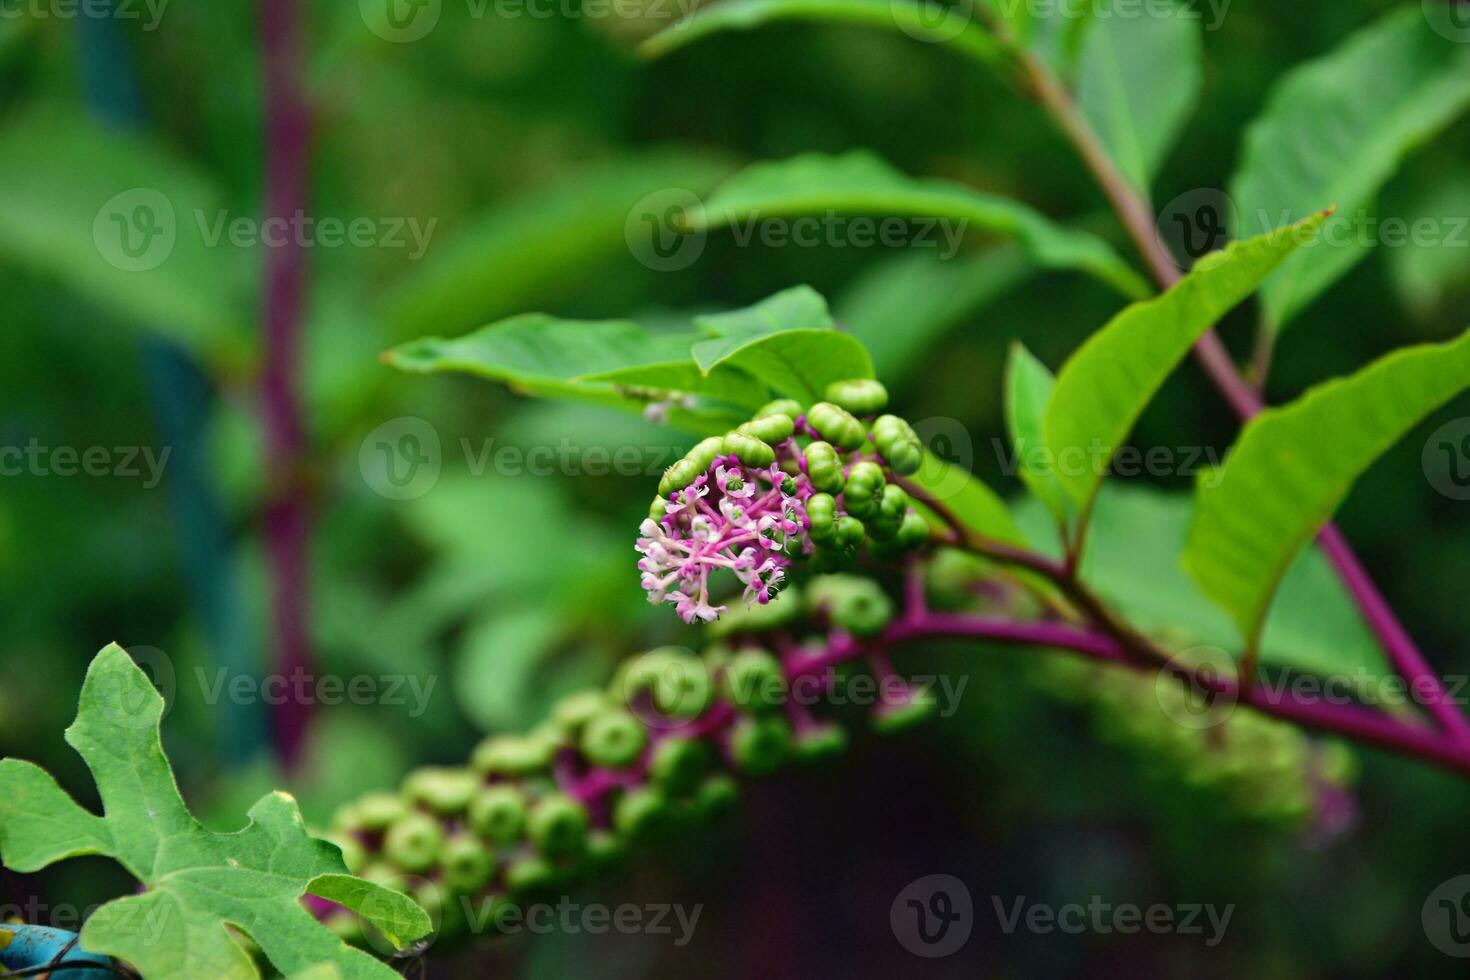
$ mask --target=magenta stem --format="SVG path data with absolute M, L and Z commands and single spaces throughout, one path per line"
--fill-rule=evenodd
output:
M 272 496 L 266 507 L 264 529 L 270 566 L 276 670 L 284 676 L 310 675 L 312 668 L 307 608 L 307 556 L 311 514 L 305 479 L 305 436 L 297 394 L 305 257 L 296 236 L 285 236 L 283 241 L 266 247 L 264 261 L 264 362 L 259 383 L 266 456 Z M 306 208 L 310 121 L 301 82 L 302 40 L 296 0 L 262 0 L 261 20 L 265 99 L 265 172 L 264 219 L 291 222 Z M 283 764 L 290 769 L 297 762 L 309 723 L 311 709 L 304 699 L 286 698 L 275 710 L 271 725 Z

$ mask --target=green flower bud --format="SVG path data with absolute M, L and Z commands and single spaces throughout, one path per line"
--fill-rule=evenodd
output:
M 896 542 L 905 549 L 910 550 L 920 547 L 929 540 L 930 528 L 928 523 L 920 514 L 910 509 L 904 516 L 896 536 Z
M 808 478 L 816 489 L 825 493 L 834 495 L 842 492 L 845 482 L 843 461 L 831 444 L 816 440 L 807 446 L 803 454 L 805 459 Z
M 706 709 L 711 699 L 713 686 L 708 670 L 700 658 L 677 648 L 660 648 L 644 654 L 625 664 L 620 670 L 621 677 L 615 684 L 615 690 L 619 690 L 625 703 L 631 704 L 639 694 L 646 692 L 651 696 L 654 709 L 665 718 L 687 720 L 696 717 Z M 771 609 L 779 604 L 772 602 L 761 608 Z
M 872 433 L 874 443 L 880 455 L 892 470 L 899 475 L 909 475 L 917 471 L 922 463 L 923 445 L 918 436 L 906 421 L 895 415 L 882 415 L 874 422 Z
M 707 819 L 726 813 L 733 809 L 739 799 L 739 786 L 735 779 L 726 773 L 717 773 L 712 775 L 701 784 L 696 797 L 695 808 L 698 815 Z
M 850 469 L 846 486 L 843 492 L 843 507 L 846 512 L 858 518 L 865 519 L 876 510 L 879 497 L 885 485 L 884 475 L 881 468 L 871 461 L 860 461 Z
M 412 800 L 442 815 L 452 815 L 463 811 L 483 783 L 478 773 L 465 769 L 455 769 L 436 767 L 424 767 L 413 772 L 405 779 L 404 793 Z
M 696 786 L 708 767 L 708 746 L 701 741 L 677 737 L 668 737 L 658 743 L 652 754 L 649 771 L 653 783 L 666 792 L 675 796 L 685 795 Z
M 345 808 L 339 816 L 339 821 L 343 829 L 359 829 L 370 832 L 376 832 L 384 830 L 407 811 L 407 803 L 397 794 L 386 792 L 373 792 L 364 796 L 349 808 Z
M 603 711 L 589 719 L 584 728 L 580 742 L 581 752 L 596 765 L 618 768 L 628 766 L 638 759 L 647 741 L 647 732 L 643 724 L 628 711 L 618 708 Z
M 613 823 L 618 832 L 633 841 L 648 841 L 664 835 L 674 824 L 673 808 L 661 790 L 650 786 L 643 786 L 624 792 L 613 807 Z
M 552 709 L 552 719 L 558 730 L 566 737 L 576 737 L 586 723 L 593 717 L 611 705 L 604 691 L 593 689 L 574 693 L 561 698 Z
M 530 736 L 495 736 L 482 741 L 473 752 L 471 762 L 473 768 L 482 775 L 526 776 L 549 768 L 556 746 L 551 740 Z
M 826 441 L 845 451 L 849 452 L 861 448 L 865 439 L 865 433 L 861 422 L 844 409 L 830 402 L 819 402 L 811 407 L 806 414 L 806 423 Z
M 863 576 L 837 574 L 815 577 L 809 585 L 808 592 L 813 606 L 824 610 L 833 624 L 857 636 L 870 636 L 881 632 L 891 620 L 894 612 L 892 601 L 877 583 Z
M 861 416 L 872 415 L 882 410 L 888 403 L 888 394 L 885 387 L 878 381 L 871 379 L 857 379 L 847 381 L 835 382 L 828 385 L 825 391 L 826 399 L 853 414 Z
M 843 515 L 837 522 L 837 543 L 840 548 L 848 550 L 856 549 L 865 540 L 866 532 L 863 523 L 855 517 L 848 515 Z
M 777 445 L 791 437 L 794 431 L 794 423 L 791 416 L 784 414 L 773 414 L 752 420 L 738 427 L 737 432 L 751 436 L 773 446 Z
M 564 859 L 580 855 L 585 848 L 590 819 L 585 807 L 564 794 L 554 793 L 537 802 L 531 809 L 527 818 L 527 833 L 542 853 L 553 859 Z
M 787 759 L 791 751 L 791 730 L 785 719 L 778 716 L 758 717 L 746 716 L 737 721 L 730 731 L 730 754 L 737 768 L 742 772 L 755 776 L 767 774 L 780 767 Z
M 650 505 L 648 513 L 648 517 L 656 522 L 662 520 L 667 515 L 668 499 L 663 495 L 654 497 Z
M 780 662 L 769 652 L 762 650 L 744 650 L 734 656 L 722 675 L 723 690 L 727 699 L 742 709 L 758 712 L 768 711 L 779 707 L 786 700 L 787 684 Z
M 723 439 L 723 452 L 736 456 L 741 462 L 754 467 L 769 467 L 775 460 L 775 453 L 772 447 L 757 437 L 736 431 L 728 434 Z
M 797 734 L 794 744 L 794 752 L 797 759 L 803 762 L 814 762 L 832 758 L 841 754 L 846 750 L 848 743 L 848 735 L 845 729 L 834 723 L 821 723 L 806 729 Z
M 468 809 L 468 825 L 479 835 L 496 844 L 509 845 L 519 839 L 526 817 L 526 807 L 523 795 L 518 788 L 508 785 L 493 785 L 480 790 L 471 802 Z
M 897 535 L 903 519 L 909 508 L 909 498 L 906 492 L 896 484 L 886 484 L 879 495 L 877 507 L 867 524 L 868 529 L 875 538 L 886 541 L 894 539 Z
M 660 497 L 667 498 L 669 494 L 688 486 L 701 474 L 707 471 L 719 454 L 723 451 L 723 440 L 718 437 L 710 437 L 700 441 L 682 458 L 667 469 L 660 481 L 659 490 Z
M 426 814 L 419 812 L 409 812 L 395 821 L 388 829 L 384 839 L 383 852 L 388 859 L 403 870 L 415 873 L 425 872 L 435 865 L 443 838 L 443 829 L 438 821 Z
M 836 508 L 835 499 L 828 493 L 817 493 L 808 498 L 806 505 L 806 511 L 809 523 L 808 533 L 813 541 L 819 544 L 831 544 L 837 539 Z
M 913 726 L 927 720 L 935 714 L 937 707 L 937 702 L 932 693 L 915 691 L 905 700 L 897 703 L 880 705 L 872 714 L 871 719 L 874 730 L 884 734 L 890 734 Z
M 753 418 L 762 418 L 775 415 L 786 415 L 794 419 L 803 413 L 803 406 L 798 402 L 792 399 L 780 399 L 769 402 L 755 412 Z
M 466 894 L 478 892 L 488 883 L 494 869 L 494 860 L 489 850 L 473 837 L 461 835 L 452 838 L 445 842 L 439 860 L 444 883 L 453 893 Z
M 507 866 L 505 873 L 506 886 L 512 892 L 518 895 L 528 895 L 549 892 L 555 890 L 561 882 L 561 877 L 554 866 L 545 858 L 538 855 L 527 855 L 514 861 Z
M 588 837 L 586 859 L 591 869 L 597 873 L 606 873 L 623 865 L 626 861 L 628 849 L 626 843 L 617 834 L 602 830 L 593 830 Z

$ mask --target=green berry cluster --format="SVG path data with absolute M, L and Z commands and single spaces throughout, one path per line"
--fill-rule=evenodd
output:
M 1296 830 L 1332 820 L 1322 809 L 1337 805 L 1356 779 L 1356 758 L 1344 742 L 1313 739 L 1295 726 L 1239 704 L 1199 727 L 1179 722 L 1198 710 L 1181 684 L 1123 667 L 1086 661 L 1063 653 L 1037 657 L 1036 680 L 1042 689 L 1057 698 L 1090 708 L 1098 736 L 1139 756 L 1154 773 L 1210 794 L 1238 818 Z

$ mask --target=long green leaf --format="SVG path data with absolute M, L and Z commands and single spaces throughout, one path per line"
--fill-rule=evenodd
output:
M 749 0 L 725 0 L 701 8 L 643 42 L 638 51 L 647 58 L 660 57 L 710 35 L 729 30 L 751 30 L 774 22 L 803 21 L 849 24 L 901 31 L 916 40 L 947 44 L 986 65 L 997 65 L 1004 59 L 995 40 L 961 8 L 947 7 L 924 0 Z
M 752 165 L 718 186 L 700 211 L 686 217 L 692 226 L 711 229 L 731 226 L 736 235 L 752 234 L 755 226 L 766 219 L 828 214 L 901 216 L 938 222 L 929 226 L 924 238 L 940 249 L 953 249 L 971 229 L 1015 239 L 1037 263 L 1045 267 L 1078 269 L 1092 275 L 1133 299 L 1150 294 L 1148 285 L 1104 240 L 1087 233 L 1064 228 L 1024 204 L 946 180 L 909 178 L 869 152 L 855 151 L 836 156 L 815 153 Z
M 1136 5 L 1123 0 L 1135 13 L 1131 16 L 1110 0 L 1106 0 L 1086 30 L 1081 49 L 1077 78 L 1078 106 L 1131 183 L 1146 196 L 1151 182 L 1197 101 L 1202 79 L 1201 23 L 1198 12 L 1172 0 L 1150 5 L 1146 15 L 1138 15 Z
M 1392 353 L 1351 376 L 1322 384 L 1291 404 L 1263 412 L 1248 424 L 1220 473 L 1202 482 L 1183 564 L 1202 589 L 1231 615 L 1249 644 L 1256 640 L 1274 589 L 1296 555 L 1327 522 L 1358 476 L 1420 420 L 1470 385 L 1470 336 L 1469 332 L 1453 342 L 1409 348 Z
M 1283 260 L 1317 232 L 1324 218 L 1320 216 L 1232 246 L 1203 258 L 1178 284 L 1157 298 L 1130 306 L 1087 340 L 1062 367 L 1046 411 L 1043 428 L 1052 459 L 1056 461 L 1058 481 L 1085 514 L 1110 461 L 1157 390 L 1198 339 L 1223 316 L 1252 293 Z
M 1056 479 L 1054 469 L 1046 464 L 1043 424 L 1045 411 L 1055 384 L 1055 376 L 1018 341 L 1011 345 L 1005 376 L 1005 400 L 1007 425 L 1017 465 L 1017 473 L 1034 495 L 1045 504 L 1059 523 L 1067 521 L 1068 509 L 1067 499 Z
M 1409 4 L 1358 33 L 1330 54 L 1301 66 L 1281 80 L 1263 114 L 1246 132 L 1240 168 L 1230 183 L 1241 237 L 1252 235 L 1332 204 L 1338 213 L 1319 243 L 1284 266 L 1261 290 L 1267 329 L 1279 330 L 1333 282 L 1367 254 L 1366 229 L 1356 225 L 1406 153 L 1438 133 L 1470 105 L 1470 47 L 1441 37 L 1428 25 L 1418 4 Z

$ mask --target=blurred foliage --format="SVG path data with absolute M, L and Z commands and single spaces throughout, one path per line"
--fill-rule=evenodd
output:
M 302 371 L 314 507 L 310 604 L 319 671 L 341 676 L 434 678 L 428 703 L 318 704 L 305 763 L 288 775 L 272 760 L 262 712 L 239 719 L 203 693 L 221 663 L 180 554 L 193 531 L 167 489 L 137 475 L 0 477 L 0 620 L 5 623 L 0 745 L 82 787 L 80 764 L 52 735 L 70 718 L 88 657 L 107 642 L 158 649 L 173 680 L 167 742 L 187 799 L 218 828 L 266 787 L 291 788 L 310 819 L 420 763 L 459 760 L 481 732 L 518 729 L 571 686 L 600 680 L 626 652 L 681 637 L 671 616 L 651 617 L 632 571 L 632 532 L 662 465 L 687 439 L 634 417 L 526 401 L 468 379 L 414 377 L 384 368 L 379 353 L 424 333 L 450 337 L 519 311 L 686 327 L 701 310 L 739 307 L 800 282 L 833 296 L 836 317 L 866 342 L 905 416 L 956 420 L 976 475 L 1014 495 L 1002 448 L 1002 376 L 1012 338 L 1053 367 L 1119 308 L 1115 289 L 978 236 L 953 263 L 916 249 L 769 246 L 714 232 L 689 268 L 659 273 L 636 260 L 624 242 L 624 216 L 649 191 L 673 184 L 700 193 L 748 163 L 864 148 L 903 173 L 960 180 L 1127 248 L 1085 172 L 1033 106 L 953 50 L 855 26 L 788 24 L 711 37 L 650 64 L 637 62 L 630 46 L 665 23 L 651 3 L 640 23 L 603 16 L 508 16 L 496 5 L 444 2 L 438 27 L 412 43 L 391 43 L 368 29 L 357 4 L 314 0 L 307 29 L 313 121 L 312 215 L 431 229 L 421 258 L 412 246 L 312 247 Z M 848 763 L 813 777 L 783 777 L 755 791 L 743 834 L 668 854 L 600 901 L 704 902 L 704 924 L 687 948 L 628 936 L 519 937 L 443 964 L 442 975 L 844 975 L 1127 975 L 1307 977 L 1449 974 L 1453 964 L 1423 941 L 1422 897 L 1470 860 L 1459 835 L 1470 787 L 1437 771 L 1366 752 L 1360 826 L 1325 849 L 1232 824 L 1199 799 L 1148 779 L 1129 755 L 1097 743 L 1076 710 L 1015 692 L 1029 672 L 1024 654 L 954 649 L 923 663 L 971 679 L 958 715 L 891 745 L 859 744 Z M 160 337 L 188 353 L 210 383 L 202 451 L 224 517 L 232 600 L 256 669 L 268 671 L 268 592 L 259 539 L 267 487 L 255 395 L 261 245 L 197 245 L 196 214 L 253 219 L 262 206 L 262 109 L 255 3 L 170 3 L 155 29 L 119 19 L 148 121 L 131 133 L 98 120 L 87 102 L 88 57 L 74 19 L 0 19 L 0 304 L 9 316 L 0 364 L 0 445 L 164 448 L 167 418 L 144 351 Z M 1167 98 L 1157 108 L 1181 134 L 1167 147 L 1144 146 L 1129 175 L 1155 170 L 1155 199 L 1224 186 L 1277 80 L 1401 3 L 1236 4 L 1204 38 L 1198 107 L 1188 116 Z M 1420 460 L 1427 422 L 1362 479 L 1341 521 L 1436 664 L 1450 675 L 1470 670 L 1468 512 L 1424 480 Z M 1406 342 L 1455 336 L 1470 320 L 1470 268 L 1459 249 L 1374 248 L 1280 338 L 1268 394 L 1280 401 Z M 1050 901 L 1236 902 L 1236 917 L 1217 949 L 1188 936 L 1005 935 L 990 912 L 990 894 Z M 981 924 L 964 957 L 921 963 L 887 940 L 888 903 L 908 881 L 937 869 L 970 881 Z M 121 274 L 94 245 L 94 216 L 111 196 L 143 185 L 166 194 L 179 217 L 176 253 L 152 273 Z M 1380 214 L 1465 217 L 1470 126 L 1463 118 L 1409 157 L 1379 196 Z M 1133 435 L 1139 446 L 1229 446 L 1236 423 L 1191 366 L 1168 382 Z M 374 430 L 408 415 L 438 436 L 443 468 L 429 493 L 397 501 L 366 476 L 360 457 Z M 90 904 L 132 887 L 113 872 L 79 860 L 34 878 L 4 877 L 9 901 Z M 560 460 L 633 445 L 639 461 L 614 473 L 558 463 L 543 475 L 494 462 L 496 451 L 565 447 Z M 1198 599 L 1129 580 L 1153 542 L 1183 528 L 1126 512 L 1117 517 L 1148 525 L 1145 547 L 1102 574 L 1146 608 Z M 223 764 L 227 727 L 253 725 L 255 756 Z M 1242 312 L 1225 323 L 1224 338 L 1244 357 L 1255 324 Z M 1361 637 L 1315 634 L 1308 617 L 1297 629 L 1328 656 Z M 1155 493 L 1187 490 L 1188 478 L 1154 477 Z M 1154 84 L 1176 96 L 1172 68 Z

